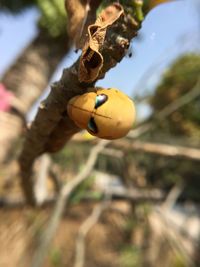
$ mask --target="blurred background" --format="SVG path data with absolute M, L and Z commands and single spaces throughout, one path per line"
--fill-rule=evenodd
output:
M 137 37 L 133 39 L 126 56 L 117 66 L 108 72 L 103 80 L 99 80 L 97 85 L 107 88 L 116 87 L 131 97 L 135 103 L 137 111 L 137 122 L 126 138 L 117 143 L 111 143 L 99 153 L 94 167 L 87 180 L 78 186 L 70 197 L 69 204 L 65 210 L 43 266 L 48 267 L 59 266 L 118 267 L 177 267 L 200 266 L 200 107 L 200 0 L 179 0 L 157 6 L 146 17 Z M 29 266 L 42 234 L 48 223 L 52 209 L 52 203 L 42 206 L 49 197 L 54 200 L 59 193 L 62 186 L 71 181 L 83 168 L 92 147 L 96 145 L 97 140 L 85 132 L 78 133 L 59 153 L 40 156 L 34 167 L 34 176 L 36 181 L 35 192 L 40 205 L 35 209 L 27 208 L 22 197 L 18 172 L 17 158 L 23 143 L 26 125 L 34 119 L 39 103 L 49 94 L 50 84 L 61 77 L 63 69 L 71 66 L 79 56 L 81 52 L 76 52 L 67 33 L 67 19 L 63 0 L 1 0 L 0 5 L 0 180 L 0 266 Z M 85 253 L 81 263 L 76 262 L 82 242 Z M 95 212 L 101 205 L 99 216 L 94 216 Z M 87 221 L 95 217 L 93 224 Z

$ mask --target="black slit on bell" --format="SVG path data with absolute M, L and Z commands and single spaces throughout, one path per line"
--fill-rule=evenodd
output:
M 97 95 L 95 101 L 95 109 L 96 109 L 106 102 L 108 100 L 108 96 L 104 94 L 99 94 L 101 95 Z
M 93 117 L 91 117 L 88 123 L 88 128 L 92 133 L 96 134 L 98 131 L 97 126 Z

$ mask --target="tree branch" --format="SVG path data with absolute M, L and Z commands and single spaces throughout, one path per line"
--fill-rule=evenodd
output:
M 52 85 L 50 94 L 45 101 L 41 104 L 35 119 L 30 129 L 27 133 L 23 148 L 19 160 L 21 172 L 22 186 L 27 202 L 31 205 L 35 205 L 35 199 L 33 189 L 33 181 L 31 177 L 32 173 L 32 168 L 34 161 L 38 156 L 46 151 L 51 152 L 57 151 L 63 147 L 66 142 L 70 139 L 72 135 L 79 131 L 80 129 L 76 127 L 74 123 L 70 120 L 66 111 L 67 103 L 72 97 L 85 93 L 87 88 L 92 86 L 95 84 L 81 84 L 78 79 L 78 73 L 79 59 L 73 66 L 68 69 L 65 69 L 60 80 Z M 115 66 L 125 55 L 128 47 L 124 45 L 123 39 L 129 45 L 131 39 L 136 35 L 141 23 L 136 22 L 131 16 L 126 14 L 120 18 L 107 32 L 106 38 L 101 52 L 104 59 L 104 64 L 98 78 L 103 78 L 107 71 Z
M 111 189 L 113 190 L 107 190 L 106 194 L 107 193 L 113 201 L 123 200 L 127 201 L 134 202 L 134 204 L 145 202 L 162 202 L 165 198 L 165 193 L 158 189 L 149 190 L 151 189 L 131 189 L 117 190 Z M 0 197 L 0 208 L 13 209 L 21 209 L 21 208 L 26 206 L 26 203 L 24 199 L 20 198 L 16 198 Z M 56 196 L 52 196 L 45 199 L 45 201 L 39 207 L 40 209 L 45 208 L 48 206 L 52 206 L 56 202 L 57 198 Z M 96 202 L 96 197 L 95 199 L 91 196 L 88 195 L 81 198 L 81 202 Z M 106 197 L 105 196 L 105 192 L 97 191 L 94 192 L 102 193 L 102 198 Z
M 164 156 L 173 157 L 178 157 L 185 158 L 191 160 L 195 160 L 200 161 L 200 149 L 190 148 L 189 147 L 175 146 L 163 144 L 146 142 L 138 141 L 132 141 L 132 142 L 124 140 L 116 140 L 118 141 L 114 141 L 111 143 L 113 147 L 124 150 L 128 150 L 143 151 L 141 152 L 156 154 Z

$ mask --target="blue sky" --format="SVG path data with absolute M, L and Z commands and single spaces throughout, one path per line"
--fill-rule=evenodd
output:
M 98 82 L 98 86 L 109 87 L 116 87 L 130 95 L 144 93 L 150 91 L 158 81 L 161 74 L 178 55 L 187 52 L 200 50 L 199 39 L 200 34 L 198 13 L 195 9 L 195 2 L 199 3 L 200 0 L 179 0 L 179 1 L 161 5 L 150 12 L 143 23 L 142 28 L 140 31 L 141 40 L 132 40 L 131 50 L 133 54 L 132 58 L 127 57 L 106 75 L 105 79 Z M 34 37 L 37 33 L 36 22 L 39 16 L 37 9 L 31 9 L 15 17 L 0 13 L 0 78 L 5 71 Z M 55 73 L 52 79 L 58 80 L 62 72 L 62 68 L 70 66 L 78 56 L 72 50 L 61 63 L 59 68 Z

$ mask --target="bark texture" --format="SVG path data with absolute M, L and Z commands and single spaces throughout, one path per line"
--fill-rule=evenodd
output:
M 0 139 L 0 146 L 4 148 L 0 150 L 0 163 L 4 161 L 7 158 L 14 141 L 20 136 L 24 123 L 22 119 L 28 111 L 33 103 L 34 103 L 41 94 L 43 90 L 47 87 L 49 80 L 60 61 L 62 59 L 69 49 L 69 40 L 65 37 L 54 38 L 50 36 L 44 31 L 41 30 L 33 41 L 23 52 L 11 67 L 5 74 L 2 80 L 2 82 L 8 90 L 12 92 L 21 104 L 12 107 L 8 115 L 4 114 L 0 115 L 0 126 L 4 133 Z

